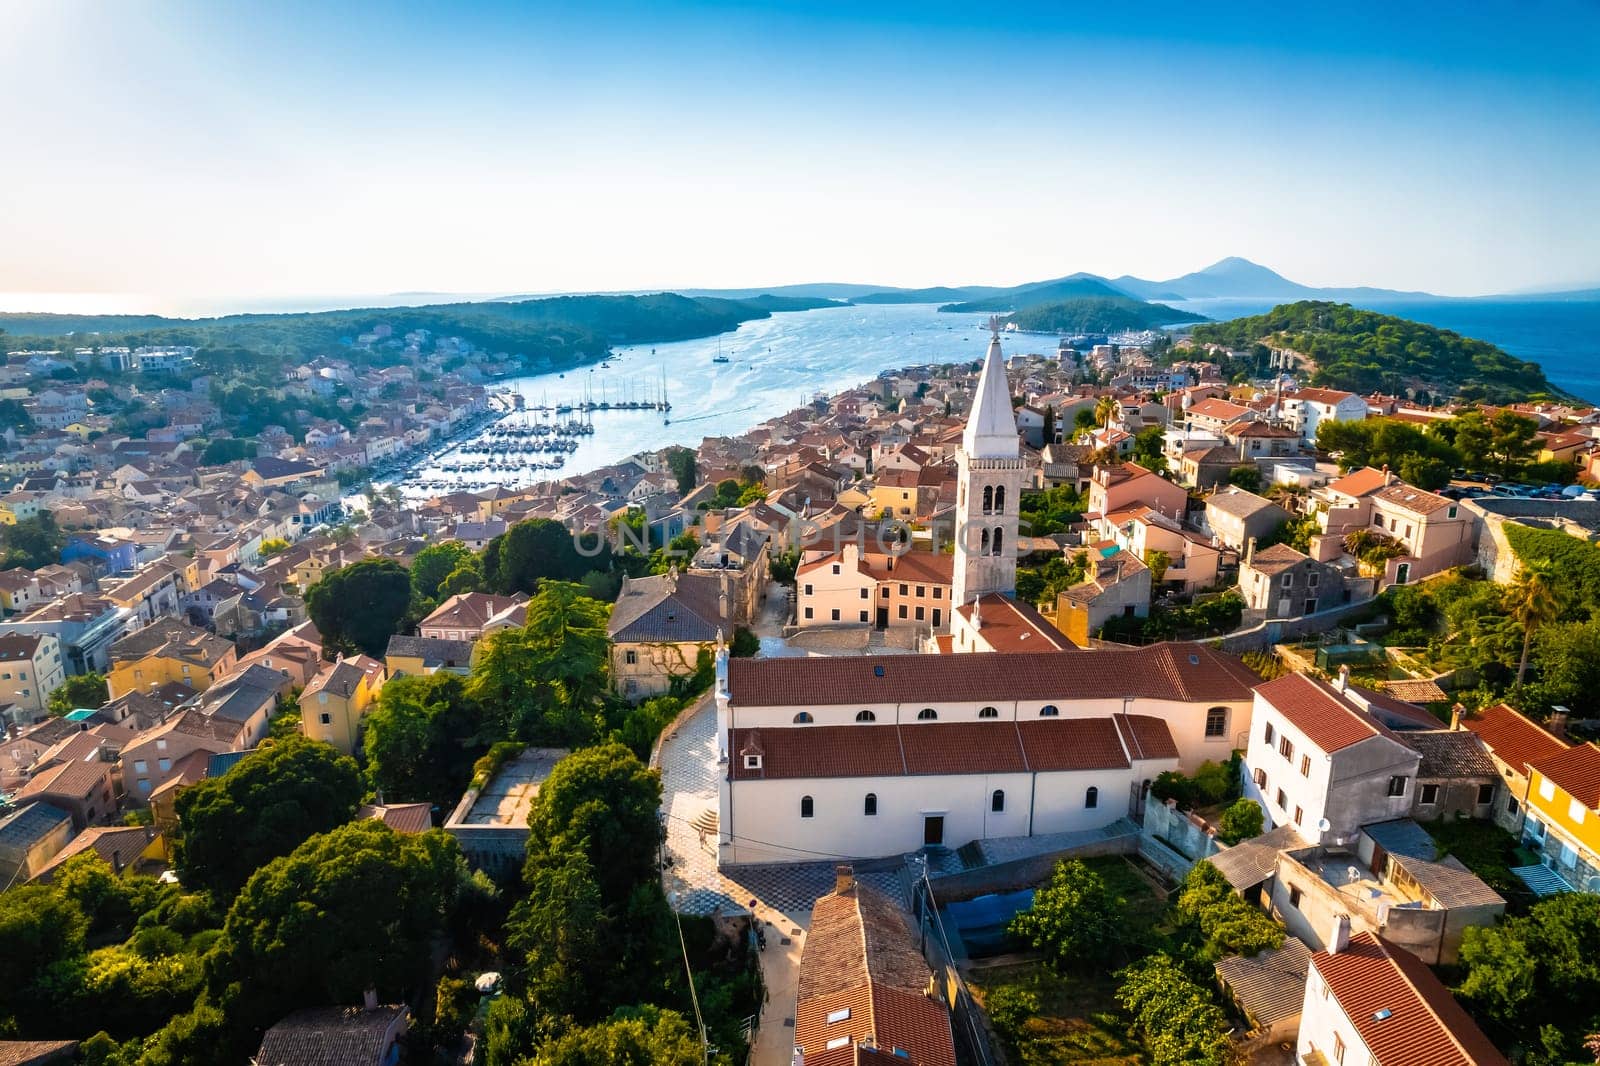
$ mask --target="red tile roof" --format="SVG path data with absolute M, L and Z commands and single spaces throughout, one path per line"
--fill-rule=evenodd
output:
M 1482 709 L 1477 715 L 1463 720 L 1462 724 L 1477 734 L 1496 757 L 1524 773 L 1530 763 L 1557 755 L 1569 747 L 1568 743 L 1556 737 L 1504 703 Z
M 856 1050 L 863 1040 L 870 1040 L 879 1051 L 903 1050 L 908 1066 L 956 1066 L 950 1017 L 944 1004 L 928 995 L 932 975 L 920 951 L 908 918 L 882 894 L 855 884 L 817 899 L 800 966 L 796 1002 L 795 1041 L 809 1063 L 857 1063 Z M 848 1042 L 830 1050 L 829 1043 L 842 1040 Z
M 1176 759 L 1179 751 L 1164 720 L 1148 716 L 1119 714 L 1106 717 L 923 723 L 733 729 L 730 744 L 736 754 L 731 771 L 733 780 L 768 780 L 842 777 L 1046 772 L 1128 768 L 1131 760 Z M 759 752 L 763 760 L 760 769 L 746 769 L 742 756 Z
M 1532 766 L 1572 797 L 1592 810 L 1600 810 L 1600 748 L 1591 743 L 1574 746 L 1556 754 L 1544 756 L 1533 760 Z
M 729 688 L 733 707 L 906 703 L 936 706 L 955 702 L 1060 701 L 1075 699 L 1141 697 L 1187 702 L 1224 702 L 1248 699 L 1259 679 L 1236 658 L 1195 643 L 1172 642 L 1140 647 L 997 654 L 732 659 L 729 664 Z
M 995 653 L 1035 652 L 1043 650 L 1076 651 L 1077 647 L 1045 619 L 1033 606 L 997 593 L 988 593 L 979 597 L 980 636 Z M 957 612 L 970 622 L 973 615 L 974 604 L 959 607 Z
M 1365 467 L 1359 470 L 1351 472 L 1329 484 L 1327 488 L 1331 491 L 1358 498 L 1364 497 L 1384 487 L 1388 482 L 1388 476 L 1384 471 L 1370 467 Z
M 1255 691 L 1324 752 L 1336 751 L 1379 735 L 1389 735 L 1389 731 L 1362 710 L 1340 698 L 1332 687 L 1319 680 L 1303 674 L 1288 674 L 1259 686 Z
M 1320 952 L 1312 956 L 1312 962 L 1379 1066 L 1504 1066 L 1508 1063 L 1427 966 L 1411 953 L 1365 931 L 1352 937 L 1348 948 L 1336 954 Z

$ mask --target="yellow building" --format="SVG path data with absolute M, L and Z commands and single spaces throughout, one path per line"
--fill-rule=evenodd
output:
M 110 697 L 114 699 L 133 691 L 148 691 L 169 682 L 184 684 L 200 692 L 232 671 L 237 662 L 237 650 L 232 642 L 173 618 L 161 618 L 145 628 L 115 642 L 111 648 L 111 669 L 107 676 Z
M 1600 892 L 1600 748 L 1588 742 L 1538 759 L 1531 764 L 1527 814 L 1523 827 L 1523 842 L 1541 853 L 1546 867 L 1576 891 Z
M 314 740 L 320 740 L 347 754 L 354 754 L 359 744 L 363 718 L 373 707 L 386 679 L 384 663 L 362 655 L 325 665 L 301 693 L 299 700 L 304 734 Z

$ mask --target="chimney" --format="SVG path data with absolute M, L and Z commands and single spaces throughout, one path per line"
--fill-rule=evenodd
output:
M 363 991 L 363 1005 L 365 1010 L 376 1010 L 379 1006 L 376 988 L 369 987 Z
M 1348 914 L 1341 913 L 1334 916 L 1334 922 L 1331 935 L 1326 949 L 1329 954 L 1337 954 L 1349 948 L 1351 933 L 1351 920 Z
M 1384 479 L 1384 486 L 1393 485 L 1394 477 L 1389 467 L 1386 463 L 1381 469 Z
M 1340 693 L 1344 693 L 1348 691 L 1350 671 L 1348 665 L 1341 665 L 1338 671 L 1336 687 Z
M 1546 725 L 1547 731 L 1559 739 L 1566 740 L 1568 723 L 1570 716 L 1570 709 L 1560 705 L 1552 706 Z
M 836 894 L 842 894 L 853 890 L 855 883 L 852 866 L 845 864 L 835 866 L 836 881 L 834 890 Z
M 1254 552 L 1257 544 L 1257 538 L 1252 536 L 1247 539 L 1244 562 L 1246 566 L 1252 564 Z
M 1453 705 L 1451 714 L 1450 729 L 1453 731 L 1458 731 L 1462 728 L 1461 721 L 1465 708 L 1461 703 L 1458 702 Z

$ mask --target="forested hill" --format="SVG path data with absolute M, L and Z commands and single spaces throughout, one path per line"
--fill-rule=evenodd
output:
M 805 297 L 761 296 L 744 300 L 686 297 L 668 292 L 641 296 L 570 296 L 510 302 L 472 303 L 305 313 L 236 315 L 207 319 L 163 318 L 159 316 L 0 314 L 0 350 L 53 345 L 51 339 L 70 337 L 73 344 L 130 345 L 188 344 L 208 348 L 239 348 L 307 358 L 351 340 L 379 324 L 388 324 L 396 335 L 427 328 L 436 336 L 458 336 L 485 350 L 573 363 L 604 355 L 609 345 L 665 342 L 709 336 L 736 328 L 742 322 L 769 317 L 771 313 L 834 306 L 836 301 Z
M 1087 296 L 1030 306 L 1009 316 L 1007 321 L 1015 324 L 1018 329 L 1029 332 L 1100 333 L 1150 329 L 1174 323 L 1199 321 L 1204 317 L 1159 304 L 1148 303 L 1121 296 Z
M 1265 314 L 1194 327 L 1194 340 L 1240 348 L 1260 343 L 1290 349 L 1314 361 L 1312 384 L 1363 393 L 1378 391 L 1402 395 L 1407 389 L 1424 389 L 1432 393 L 1507 403 L 1541 394 L 1564 395 L 1547 381 L 1540 364 L 1514 357 L 1491 344 L 1428 325 L 1328 301 L 1303 301 L 1277 306 Z

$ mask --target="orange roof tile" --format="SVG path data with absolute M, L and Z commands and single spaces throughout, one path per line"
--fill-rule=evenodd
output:
M 1502 703 L 1481 710 L 1477 715 L 1463 719 L 1462 724 L 1479 736 L 1494 755 L 1502 761 L 1525 772 L 1529 764 L 1561 753 L 1569 747 L 1568 743 L 1556 737 L 1506 704 Z
M 1434 974 L 1417 957 L 1371 933 L 1362 932 L 1352 937 L 1348 948 L 1335 954 L 1318 952 L 1311 961 L 1379 1066 L 1506 1066 L 1507 1062 Z

